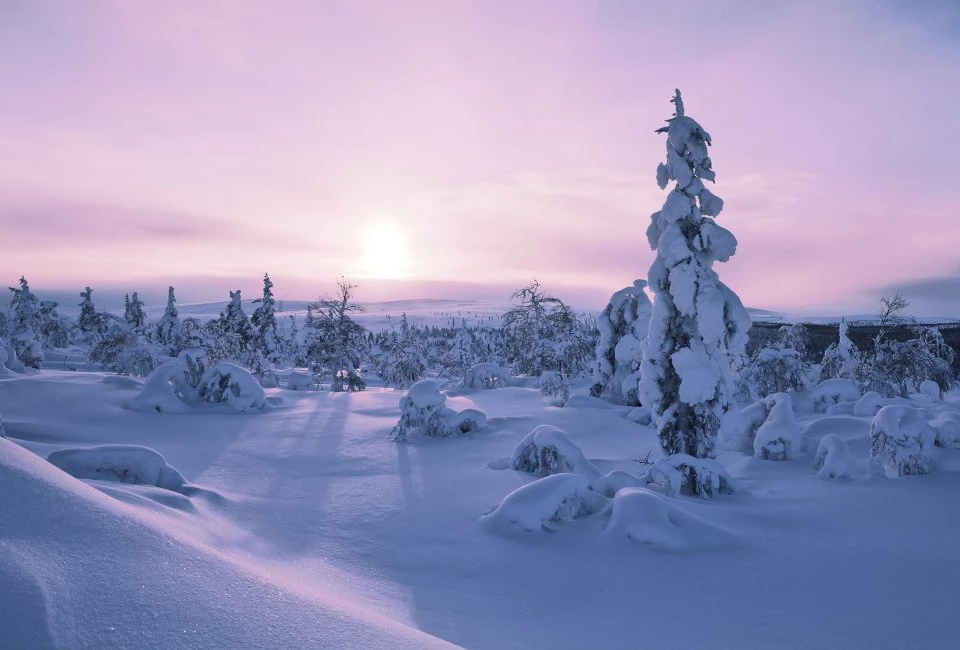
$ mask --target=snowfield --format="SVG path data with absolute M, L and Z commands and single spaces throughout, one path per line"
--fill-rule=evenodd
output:
M 797 413 L 802 440 L 785 461 L 760 460 L 747 448 L 719 453 L 740 491 L 712 499 L 665 497 L 655 483 L 642 487 L 641 475 L 661 454 L 654 430 L 625 418 L 630 407 L 592 408 L 586 398 L 557 409 L 533 388 L 508 387 L 447 397 L 445 405 L 456 411 L 475 408 L 488 416 L 483 429 L 460 436 L 389 441 L 405 392 L 376 389 L 354 394 L 267 388 L 272 408 L 241 413 L 217 409 L 141 412 L 125 408 L 142 390 L 141 382 L 106 380 L 102 373 L 47 370 L 0 378 L 0 408 L 7 438 L 0 442 L 0 648 L 427 648 L 457 645 L 472 648 L 890 648 L 953 647 L 960 633 L 955 607 L 960 527 L 960 450 L 933 447 L 935 469 L 928 475 L 887 478 L 870 463 L 871 415 Z M 539 425 L 555 425 L 602 476 L 614 471 L 621 489 L 613 498 L 581 474 L 551 474 L 543 488 L 521 489 L 543 477 L 509 469 L 519 443 Z M 960 411 L 960 392 L 923 410 L 951 447 Z M 84 479 L 105 468 L 108 480 Z

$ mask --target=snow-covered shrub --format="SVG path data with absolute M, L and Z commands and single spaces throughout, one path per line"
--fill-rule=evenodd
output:
M 596 467 L 585 458 L 579 447 L 572 442 L 564 431 L 552 425 L 539 425 L 523 438 L 515 448 L 511 456 L 510 465 L 512 469 L 541 476 L 560 473 L 575 473 L 583 475 L 592 481 L 601 475 Z
M 848 325 L 843 318 L 840 324 L 838 341 L 828 347 L 823 356 L 820 376 L 821 380 L 834 378 L 857 379 L 861 359 L 861 353 L 848 335 Z
M 734 410 L 729 411 L 724 418 L 719 441 L 723 448 L 732 451 L 741 451 L 753 453 L 753 446 L 756 432 L 766 419 L 772 403 L 765 398 L 755 401 L 738 412 Z
M 352 314 L 363 311 L 361 307 L 354 303 L 353 290 L 357 287 L 342 277 L 337 281 L 337 295 L 321 298 L 310 306 L 309 316 L 305 324 L 306 336 L 306 354 L 308 365 L 315 375 L 317 384 L 329 377 L 331 392 L 362 391 L 367 386 L 360 370 L 360 361 L 365 342 L 366 330 L 352 318 Z M 379 370 L 387 385 L 404 388 L 423 376 L 423 369 L 414 363 L 422 358 L 421 352 L 412 347 L 405 314 L 401 324 L 401 337 L 403 341 L 385 358 L 380 360 Z
M 409 324 L 405 313 L 401 315 L 399 332 L 386 340 L 376 361 L 378 372 L 386 384 L 395 388 L 412 388 L 426 373 L 426 350 L 421 339 Z
M 591 393 L 604 398 L 616 404 L 639 405 L 637 394 L 640 376 L 640 363 L 642 359 L 641 343 L 646 336 L 653 306 L 644 291 L 646 280 L 636 280 L 632 285 L 614 293 L 607 305 L 598 317 L 596 322 L 599 333 L 594 370 L 595 385 Z
M 850 469 L 850 456 L 849 447 L 846 441 L 836 434 L 828 434 L 823 437 L 818 445 L 815 455 L 814 466 L 817 478 L 848 478 Z
M 200 401 L 207 403 L 224 403 L 241 412 L 266 408 L 267 404 L 265 393 L 257 379 L 248 371 L 232 363 L 223 362 L 209 370 L 204 374 L 197 388 L 197 395 Z
M 46 458 L 50 463 L 76 478 L 110 481 L 132 484 L 154 486 L 173 491 L 180 491 L 186 482 L 181 473 L 169 464 L 161 454 L 151 448 L 134 445 L 104 445 L 86 448 L 70 448 L 53 452 Z
M 924 380 L 919 387 L 919 393 L 929 398 L 934 402 L 938 402 L 942 400 L 942 390 L 937 382 L 930 380 Z
M 861 393 L 855 382 L 851 379 L 845 378 L 833 378 L 821 382 L 809 392 L 808 399 L 813 410 L 819 413 L 825 413 L 830 406 L 849 402 L 855 404 L 861 397 Z
M 502 367 L 495 363 L 484 362 L 473 365 L 466 371 L 459 387 L 462 391 L 471 391 L 485 389 L 493 389 L 510 386 L 513 380 L 510 370 Z
M 770 410 L 764 422 L 757 430 L 753 445 L 755 458 L 765 460 L 788 460 L 794 458 L 801 449 L 801 432 L 792 408 L 792 401 L 790 395 L 786 393 L 778 393 L 767 397 L 765 401 Z
M 315 378 L 313 374 L 299 371 L 292 371 L 287 376 L 287 388 L 290 390 L 300 391 L 309 390 L 316 390 L 317 387 Z
M 181 351 L 178 356 L 178 362 L 187 384 L 194 388 L 198 387 L 210 366 L 210 362 L 206 352 L 203 348 L 188 348 Z
M 41 326 L 39 301 L 30 289 L 26 278 L 20 277 L 19 288 L 9 287 L 12 294 L 6 320 L 6 328 L 9 334 L 7 345 L 10 358 L 7 367 L 14 372 L 25 372 L 19 368 L 20 364 L 29 368 L 38 369 L 42 366 L 44 355 L 39 333 Z
M 507 495 L 496 509 L 480 518 L 482 523 L 499 532 L 510 532 L 517 529 L 528 532 L 549 531 L 548 525 L 580 519 L 600 511 L 607 505 L 609 500 L 591 489 L 587 478 L 577 474 L 561 473 L 546 476 L 521 487 Z
M 768 348 L 757 351 L 741 372 L 741 381 L 752 398 L 759 399 L 775 393 L 783 393 L 790 390 L 801 391 L 806 388 L 809 365 L 804 360 L 800 352 L 791 348 Z
M 611 515 L 603 534 L 607 536 L 623 538 L 639 542 L 652 549 L 671 552 L 687 552 L 705 550 L 727 545 L 734 539 L 730 534 L 711 523 L 677 507 L 677 503 L 645 488 L 629 487 L 618 492 L 611 505 Z
M 889 405 L 880 409 L 871 423 L 870 432 L 870 450 L 871 458 L 882 467 L 888 477 L 926 474 L 933 470 L 936 433 L 926 421 L 923 410 L 903 405 Z
M 471 408 L 459 413 L 445 406 L 446 396 L 440 392 L 437 383 L 432 380 L 421 380 L 413 385 L 400 401 L 401 418 L 392 432 L 392 438 L 399 442 L 405 441 L 411 435 L 422 435 L 428 437 L 447 437 L 453 435 L 476 432 L 486 425 L 486 416 L 481 412 Z
M 3 364 L 9 371 L 20 374 L 27 371 L 26 365 L 22 364 L 17 356 L 17 352 L 14 347 L 8 344 L 0 345 L 6 354 Z
M 879 393 L 875 391 L 869 391 L 860 398 L 855 405 L 853 411 L 853 415 L 860 417 L 873 417 L 880 409 L 883 405 L 883 396 Z
M 664 459 L 660 472 L 673 491 L 684 488 L 707 497 L 723 489 L 716 464 L 699 460 L 712 457 L 721 420 L 732 403 L 733 383 L 730 358 L 741 358 L 751 320 L 738 297 L 721 282 L 712 264 L 729 260 L 736 253 L 736 237 L 711 219 L 720 213 L 724 202 L 703 186 L 703 180 L 714 181 L 715 175 L 707 150 L 711 137 L 697 122 L 685 115 L 679 89 L 672 101 L 676 107 L 675 116 L 659 131 L 667 133 L 667 160 L 657 168 L 657 183 L 663 190 L 670 180 L 677 181 L 659 212 L 653 214 L 647 232 L 648 242 L 657 255 L 647 276 L 655 297 L 648 335 L 644 340 L 639 400 L 652 411 L 663 451 L 676 459 Z
M 128 405 L 129 409 L 146 412 L 173 413 L 183 413 L 189 411 L 190 407 L 184 401 L 185 392 L 190 391 L 190 387 L 185 382 L 180 367 L 175 363 L 168 363 L 158 367 L 146 378 L 142 390 Z
M 960 448 L 960 413 L 956 412 L 947 412 L 939 414 L 934 420 L 929 422 L 930 426 L 935 430 L 936 434 L 935 444 L 939 447 L 956 449 Z
M 713 459 L 699 458 L 684 454 L 675 454 L 656 461 L 647 474 L 647 482 L 661 487 L 667 496 L 690 495 L 698 495 L 704 498 L 711 498 L 717 494 L 733 494 L 737 489 L 733 479 L 720 463 Z
M 90 353 L 90 361 L 101 365 L 104 371 L 122 375 L 144 377 L 150 374 L 159 365 L 155 346 L 142 335 L 133 330 L 128 322 L 109 314 L 100 314 L 98 335 Z
M 561 373 L 553 371 L 546 371 L 537 380 L 535 385 L 544 396 L 551 400 L 551 403 L 555 406 L 564 407 L 569 400 L 570 396 L 569 391 L 570 387 L 569 382 Z

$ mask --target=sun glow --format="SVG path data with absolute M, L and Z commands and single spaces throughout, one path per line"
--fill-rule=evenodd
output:
M 368 223 L 360 232 L 359 241 L 361 256 L 359 263 L 359 274 L 364 277 L 388 279 L 404 278 L 410 274 L 411 260 L 409 241 L 401 225 L 393 220 L 379 220 Z

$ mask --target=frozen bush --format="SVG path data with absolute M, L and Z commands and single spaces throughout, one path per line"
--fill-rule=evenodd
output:
M 224 403 L 241 412 L 267 407 L 266 396 L 263 389 L 255 377 L 246 370 L 234 364 L 227 362 L 222 362 L 205 373 L 201 380 L 197 393 L 200 401 L 207 403 Z
M 765 460 L 788 460 L 794 458 L 801 449 L 801 432 L 793 411 L 790 395 L 785 393 L 778 393 L 768 397 L 765 401 L 770 410 L 765 421 L 757 430 L 753 445 L 755 458 Z
M 698 495 L 704 498 L 711 498 L 717 494 L 733 494 L 737 489 L 733 479 L 720 463 L 713 459 L 698 458 L 683 454 L 675 454 L 656 461 L 647 474 L 647 483 L 659 485 L 667 496 L 677 496 L 681 494 Z
M 754 354 L 749 363 L 741 372 L 740 378 L 742 383 L 753 399 L 763 398 L 771 394 L 789 391 L 803 391 L 807 386 L 809 367 L 798 350 L 790 348 L 763 348 Z
M 857 402 L 853 410 L 853 415 L 860 417 L 873 417 L 880 409 L 883 405 L 883 396 L 879 393 L 875 391 L 869 391 L 862 396 Z
M 635 406 L 639 405 L 637 394 L 639 382 L 639 369 L 642 358 L 642 341 L 646 336 L 651 314 L 652 306 L 644 290 L 647 284 L 645 280 L 636 280 L 632 285 L 614 293 L 608 304 L 598 317 L 596 323 L 599 334 L 593 371 L 596 382 L 594 392 L 595 396 L 604 398 L 614 403 Z
M 872 421 L 870 429 L 870 454 L 874 462 L 879 464 L 888 477 L 926 474 L 933 470 L 936 434 L 927 422 L 921 409 L 900 405 L 889 405 L 880 409 Z
M 428 437 L 447 437 L 453 435 L 476 432 L 486 424 L 486 417 L 483 413 L 474 409 L 467 409 L 459 413 L 445 406 L 446 396 L 441 393 L 436 382 L 432 380 L 421 380 L 413 385 L 400 401 L 401 417 L 392 432 L 392 439 L 401 443 L 411 435 L 422 435 Z
M 956 412 L 946 412 L 941 414 L 936 418 L 928 423 L 935 430 L 936 434 L 935 444 L 940 447 L 947 448 L 960 449 L 960 413 Z
M 551 405 L 561 407 L 565 406 L 569 399 L 569 383 L 565 377 L 560 373 L 555 371 L 545 371 L 537 380 L 535 385 L 545 397 L 551 399 Z
M 608 500 L 591 489 L 587 478 L 577 474 L 561 473 L 547 476 L 521 487 L 507 495 L 496 509 L 480 518 L 484 524 L 500 532 L 509 532 L 518 528 L 525 532 L 550 531 L 548 524 L 580 519 L 600 511 L 607 505 Z
M 540 425 L 527 434 L 514 449 L 510 463 L 511 469 L 542 476 L 560 473 L 572 473 L 581 474 L 591 480 L 599 478 L 600 474 L 596 467 L 585 458 L 580 448 L 571 441 L 565 432 L 552 425 Z
M 611 505 L 611 516 L 603 534 L 607 536 L 619 537 L 639 542 L 652 549 L 671 552 L 693 552 L 725 546 L 735 540 L 730 534 L 711 523 L 679 508 L 675 502 L 644 488 L 627 488 L 617 493 Z
M 940 386 L 934 381 L 930 380 L 926 380 L 920 383 L 919 390 L 920 394 L 924 395 L 937 402 L 942 400 L 942 394 Z
M 316 390 L 317 387 L 315 378 L 313 374 L 300 371 L 291 371 L 287 377 L 287 387 L 289 390 L 302 391 Z
M 808 398 L 814 411 L 820 413 L 825 413 L 830 406 L 848 402 L 855 402 L 860 399 L 861 393 L 855 382 L 851 379 L 841 378 L 834 378 L 823 381 L 811 390 Z
M 725 426 L 720 429 L 722 447 L 732 451 L 745 451 L 753 454 L 753 446 L 757 431 L 766 420 L 770 408 L 767 399 L 760 399 L 740 410 L 737 416 L 729 415 L 724 421 Z
M 822 438 L 817 448 L 814 461 L 814 466 L 817 478 L 848 478 L 850 469 L 850 454 L 847 442 L 837 434 L 828 434 Z
M 493 389 L 510 386 L 513 380 L 510 370 L 502 367 L 495 363 L 478 363 L 470 367 L 466 372 L 463 379 L 460 384 L 460 388 L 465 391 L 469 391 L 485 389 Z
M 184 391 L 190 389 L 185 384 L 181 370 L 176 363 L 168 363 L 157 368 L 146 378 L 142 390 L 128 405 L 130 409 L 144 412 L 177 413 L 187 412 L 190 408 L 184 401 Z
M 173 491 L 180 491 L 186 482 L 180 472 L 167 463 L 164 457 L 156 451 L 147 447 L 132 445 L 104 445 L 87 448 L 71 448 L 53 452 L 46 458 L 50 463 L 76 478 L 101 480 L 154 486 Z

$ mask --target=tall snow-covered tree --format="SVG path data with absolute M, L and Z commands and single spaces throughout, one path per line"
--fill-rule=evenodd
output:
M 402 313 L 400 321 L 399 332 L 393 332 L 382 345 L 382 350 L 378 360 L 378 372 L 386 384 L 398 389 L 407 389 L 426 375 L 426 350 L 422 340 L 414 329 L 409 324 L 406 313 Z
M 705 187 L 703 182 L 716 180 L 707 148 L 711 143 L 710 135 L 685 112 L 679 89 L 672 100 L 676 112 L 657 133 L 666 133 L 666 162 L 657 166 L 657 182 L 661 189 L 675 182 L 660 211 L 653 213 L 647 235 L 650 246 L 657 254 L 647 277 L 655 296 L 649 330 L 642 347 L 640 401 L 651 409 L 668 465 L 682 477 L 682 486 L 674 489 L 706 497 L 730 489 L 721 466 L 712 459 L 720 424 L 731 404 L 734 387 L 730 358 L 743 356 L 750 319 L 737 295 L 721 282 L 712 265 L 716 261 L 725 262 L 735 254 L 737 241 L 733 234 L 715 222 L 724 202 Z
M 617 404 L 639 406 L 638 391 L 640 375 L 640 364 L 642 357 L 641 344 L 647 334 L 652 309 L 652 305 L 644 290 L 647 284 L 645 280 L 636 280 L 633 285 L 615 292 L 607 305 L 598 317 L 596 324 L 599 332 L 594 369 L 595 384 L 591 389 L 591 393 Z
M 561 367 L 561 356 L 559 347 L 576 329 L 577 321 L 575 312 L 560 299 L 546 293 L 537 280 L 533 280 L 530 284 L 516 291 L 512 297 L 521 301 L 505 313 L 501 320 L 506 340 L 509 359 L 517 375 L 541 376 L 545 371 L 565 371 Z
M 82 300 L 79 304 L 80 308 L 80 313 L 78 321 L 78 326 L 82 337 L 90 343 L 95 343 L 99 322 L 98 314 L 92 299 L 92 294 L 93 290 L 88 286 L 80 294 Z
M 219 320 L 221 332 L 226 336 L 234 339 L 238 350 L 239 358 L 235 360 L 247 366 L 251 365 L 250 355 L 254 347 L 255 333 L 249 319 L 244 312 L 242 304 L 241 290 L 230 291 L 230 301 L 227 305 L 226 311 L 221 313 Z
M 838 341 L 830 345 L 824 353 L 820 377 L 821 381 L 833 378 L 839 378 L 856 379 L 861 359 L 860 351 L 848 335 L 848 326 L 844 318 L 840 320 Z
M 45 300 L 40 302 L 38 315 L 39 327 L 39 335 L 44 347 L 65 348 L 69 343 L 69 334 L 62 317 L 58 312 L 58 303 L 50 300 Z
M 164 352 L 170 356 L 176 356 L 179 352 L 177 342 L 177 338 L 180 328 L 180 321 L 176 304 L 175 292 L 173 286 L 168 286 L 168 297 L 164 313 L 157 325 L 156 332 L 156 341 L 164 350 Z
M 133 292 L 131 296 L 125 295 L 125 310 L 124 319 L 130 324 L 133 331 L 137 333 L 144 333 L 145 324 L 144 303 L 140 300 L 137 292 Z
M 363 310 L 354 302 L 353 291 L 357 287 L 342 276 L 337 282 L 337 293 L 333 296 L 321 297 L 308 308 L 307 326 L 308 330 L 307 358 L 311 369 L 319 380 L 325 376 L 330 378 L 332 391 L 363 390 L 365 385 L 360 369 L 362 352 L 366 339 L 366 330 L 350 316 Z
M 276 305 L 272 290 L 273 284 L 266 273 L 263 282 L 263 295 L 253 302 L 258 305 L 251 317 L 251 322 L 254 332 L 254 338 L 251 352 L 252 370 L 256 373 L 261 373 L 269 369 L 281 367 L 284 361 L 283 341 L 279 331 L 275 315 Z
M 12 295 L 7 318 L 7 328 L 9 332 L 10 342 L 21 363 L 28 367 L 40 369 L 44 358 L 39 332 L 40 328 L 40 306 L 39 301 L 35 294 L 31 291 L 27 280 L 22 276 L 19 281 L 19 287 L 9 287 Z

